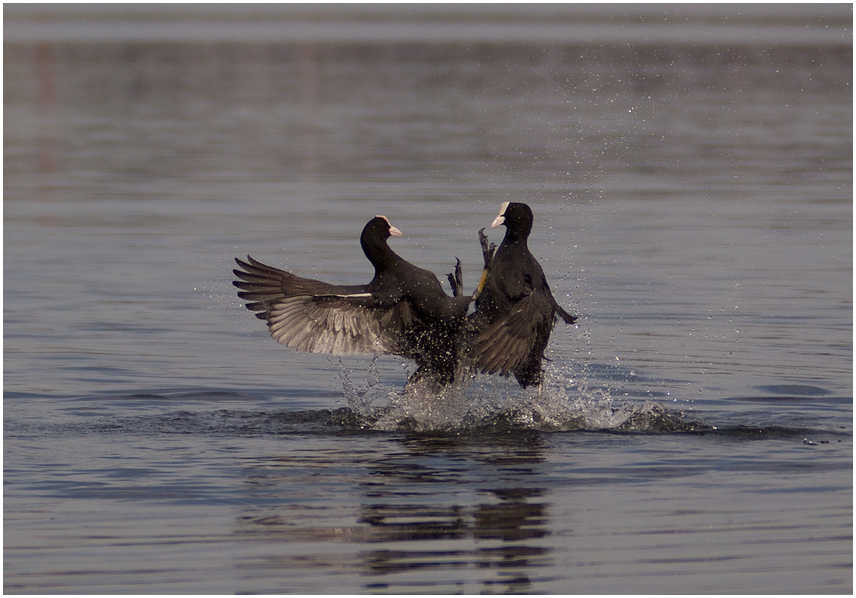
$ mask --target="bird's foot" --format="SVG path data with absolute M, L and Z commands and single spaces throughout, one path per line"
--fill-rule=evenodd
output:
M 447 274 L 447 277 L 450 283 L 454 297 L 457 297 L 461 295 L 463 291 L 463 280 L 461 263 L 460 259 L 456 257 L 456 264 L 454 273 Z
M 478 231 L 479 239 L 483 254 L 484 264 L 484 269 L 489 270 L 493 257 L 493 255 L 497 247 L 495 243 L 490 243 L 487 237 L 484 233 L 484 227 Z
M 484 232 L 484 227 L 478 231 L 479 239 L 483 254 L 484 266 L 478 285 L 472 296 L 472 300 L 475 301 L 482 292 L 489 273 L 494 253 L 496 249 L 496 245 L 494 243 L 490 243 Z

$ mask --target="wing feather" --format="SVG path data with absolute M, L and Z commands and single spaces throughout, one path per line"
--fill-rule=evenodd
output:
M 387 354 L 407 354 L 409 349 L 403 345 L 401 331 L 421 325 L 406 300 L 387 305 L 374 299 L 364 286 L 338 286 L 297 276 L 262 263 L 248 256 L 248 261 L 235 260 L 243 270 L 234 269 L 234 273 L 240 279 L 232 283 L 239 289 L 238 296 L 249 301 L 245 306 L 267 322 L 271 336 L 279 343 L 300 351 L 344 355 L 358 353 Z
M 519 301 L 507 316 L 503 317 L 480 333 L 474 341 L 468 352 L 468 357 L 481 372 L 487 374 L 499 373 L 506 376 L 528 360 L 542 331 L 547 328 L 547 335 L 552 324 L 550 303 L 543 293 L 534 292 Z

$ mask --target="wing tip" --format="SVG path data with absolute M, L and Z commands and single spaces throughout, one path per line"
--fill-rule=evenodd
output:
M 570 314 L 558 305 L 556 312 L 567 325 L 573 325 L 577 321 L 578 317 Z

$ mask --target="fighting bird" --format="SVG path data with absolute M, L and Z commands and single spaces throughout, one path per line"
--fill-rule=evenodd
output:
M 232 270 L 239 279 L 232 282 L 239 289 L 238 296 L 248 301 L 246 307 L 267 323 L 271 336 L 278 342 L 299 351 L 344 355 L 360 353 L 393 354 L 412 359 L 419 365 L 408 385 L 428 375 L 440 385 L 453 383 L 459 360 L 460 331 L 465 321 L 468 307 L 478 294 L 462 295 L 459 261 L 454 279 L 454 297 L 447 296 L 434 273 L 407 262 L 389 247 L 387 239 L 403 234 L 384 216 L 378 215 L 367 223 L 360 236 L 361 247 L 374 268 L 374 277 L 366 285 L 336 285 L 300 277 L 260 262 L 247 255 L 247 262 L 235 258 L 240 269 Z
M 504 202 L 490 228 L 506 226 L 505 237 L 493 256 L 488 269 L 486 256 L 486 278 L 483 289 L 475 301 L 475 312 L 469 319 L 467 326 L 471 337 L 468 343 L 467 358 L 475 369 L 486 374 L 514 375 L 521 387 L 539 385 L 542 379 L 542 364 L 553 326 L 558 316 L 568 324 L 573 324 L 576 318 L 565 311 L 555 300 L 539 263 L 529 250 L 527 241 L 532 229 L 533 215 L 529 206 L 523 203 Z M 487 242 L 482 229 L 479 233 L 484 249 Z

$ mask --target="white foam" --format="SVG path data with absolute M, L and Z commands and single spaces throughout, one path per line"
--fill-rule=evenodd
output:
M 380 381 L 374 359 L 365 373 L 365 387 L 355 388 L 350 379 L 351 372 L 342 371 L 343 386 L 349 407 L 369 428 L 379 431 L 407 431 L 425 433 L 463 433 L 469 431 L 535 430 L 539 431 L 616 430 L 646 431 L 646 427 L 653 428 L 660 419 L 670 415 L 656 402 L 618 402 L 611 396 L 608 388 L 589 387 L 583 371 L 580 375 L 565 371 L 548 369 L 540 388 L 521 389 L 514 381 L 497 377 L 475 376 L 460 372 L 458 378 L 461 382 L 439 389 L 430 381 L 424 379 L 401 390 Z

